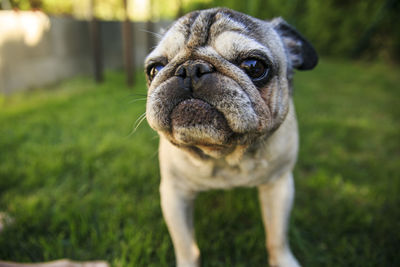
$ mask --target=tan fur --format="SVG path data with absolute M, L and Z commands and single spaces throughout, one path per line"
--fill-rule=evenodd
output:
M 290 172 L 292 169 L 296 160 L 298 144 L 297 127 L 293 104 L 290 104 L 291 108 L 287 118 L 278 130 L 269 138 L 265 142 L 256 144 L 257 148 L 255 154 L 246 154 L 231 162 L 225 159 L 213 160 L 197 160 L 172 144 L 162 136 L 160 138 L 160 147 L 159 156 L 162 175 L 169 172 L 173 178 L 179 186 L 189 191 L 203 191 L 213 189 L 227 189 L 239 186 L 254 186 L 274 180 L 285 172 Z M 241 150 L 238 154 L 242 154 Z
M 178 266 L 199 266 L 200 252 L 195 240 L 193 225 L 193 201 L 198 192 L 214 189 L 227 189 L 239 186 L 252 187 L 257 186 L 267 238 L 267 246 L 270 266 L 300 266 L 290 251 L 287 239 L 287 228 L 294 192 L 292 170 L 295 165 L 298 147 L 298 131 L 293 101 L 290 96 L 291 66 L 307 69 L 315 67 L 317 57 L 312 47 L 295 31 L 280 18 L 272 23 L 255 19 L 243 14 L 226 9 L 212 9 L 191 13 L 178 20 L 168 31 L 157 47 L 146 59 L 147 69 L 159 63 L 166 66 L 152 79 L 148 78 L 147 119 L 151 127 L 160 133 L 159 157 L 161 174 L 160 194 L 162 210 L 173 242 Z M 262 57 L 271 71 L 270 78 L 265 84 L 257 85 L 248 74 L 240 68 L 240 62 L 247 58 Z

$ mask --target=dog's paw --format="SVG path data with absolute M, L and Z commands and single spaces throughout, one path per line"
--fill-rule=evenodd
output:
M 269 266 L 272 267 L 300 267 L 300 265 L 297 260 L 290 251 L 288 251 L 274 258 L 271 258 L 269 261 Z

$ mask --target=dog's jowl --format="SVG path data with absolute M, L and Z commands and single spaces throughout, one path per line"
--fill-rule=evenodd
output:
M 149 90 L 146 112 L 149 125 L 160 134 L 159 154 L 161 177 L 161 206 L 173 243 L 178 266 L 199 266 L 200 252 L 195 239 L 193 225 L 193 201 L 197 193 L 206 190 L 232 188 L 238 186 L 257 187 L 267 239 L 267 245 L 270 266 L 298 266 L 299 264 L 291 252 L 287 237 L 287 228 L 294 192 L 292 171 L 296 161 L 298 146 L 298 130 L 292 96 L 292 81 L 294 69 L 307 70 L 314 68 L 318 60 L 315 50 L 296 30 L 280 18 L 264 21 L 230 10 L 221 8 L 192 12 L 179 19 L 165 33 L 159 44 L 148 56 L 145 63 Z

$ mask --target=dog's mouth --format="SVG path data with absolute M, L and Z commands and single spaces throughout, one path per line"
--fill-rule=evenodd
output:
M 200 149 L 208 154 L 208 152 L 213 154 L 227 149 L 230 145 L 234 133 L 229 126 L 224 116 L 215 108 L 203 100 L 197 99 L 187 99 L 178 104 L 172 111 L 170 116 L 171 120 L 171 135 L 174 140 L 181 145 L 194 146 Z

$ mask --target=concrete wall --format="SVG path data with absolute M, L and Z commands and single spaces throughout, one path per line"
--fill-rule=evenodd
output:
M 7 94 L 36 87 L 43 86 L 77 75 L 89 75 L 93 73 L 92 55 L 90 43 L 89 23 L 85 21 L 78 21 L 71 18 L 65 18 L 49 17 L 40 12 L 26 12 L 0 11 L 0 93 Z M 101 35 L 101 42 L 103 57 L 103 64 L 105 69 L 119 69 L 123 67 L 122 48 L 122 31 L 120 22 L 104 22 L 100 22 Z M 148 36 L 146 23 L 136 21 L 132 26 L 134 63 L 137 68 L 142 68 L 144 58 L 148 52 Z M 154 31 L 158 32 L 161 27 L 165 27 L 168 22 L 154 24 Z

